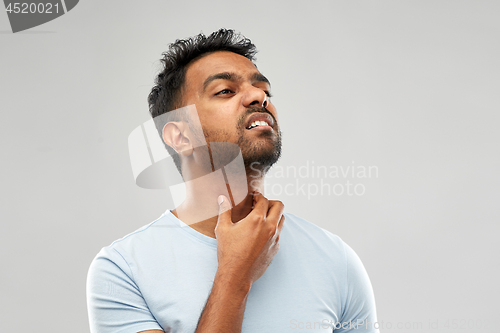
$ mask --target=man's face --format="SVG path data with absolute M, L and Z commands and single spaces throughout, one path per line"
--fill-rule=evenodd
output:
M 223 51 L 210 54 L 205 56 L 191 64 L 187 69 L 183 101 L 184 106 L 195 103 L 207 143 L 214 142 L 226 142 L 235 143 L 240 147 L 245 164 L 247 168 L 253 163 L 254 168 L 262 169 L 275 163 L 279 158 L 281 151 L 281 135 L 277 121 L 277 112 L 270 100 L 270 85 L 267 79 L 260 73 L 252 62 L 243 56 L 230 52 Z

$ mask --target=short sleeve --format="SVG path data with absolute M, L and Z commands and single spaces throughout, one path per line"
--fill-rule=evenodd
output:
M 138 287 L 134 281 L 132 273 L 128 264 L 118 251 L 109 247 L 101 250 L 91 264 L 89 270 L 87 278 L 87 302 L 89 317 L 90 328 L 92 333 L 105 333 L 109 332 L 118 333 L 135 333 L 146 330 L 163 330 L 151 313 Z
M 375 300 L 372 286 L 367 273 L 360 259 L 351 247 L 344 243 L 346 262 L 346 281 L 345 298 L 341 318 L 332 332 L 339 333 L 351 332 L 362 333 L 379 333 L 377 320 Z

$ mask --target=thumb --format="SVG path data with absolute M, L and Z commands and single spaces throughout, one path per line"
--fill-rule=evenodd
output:
M 232 222 L 231 219 L 231 205 L 226 197 L 222 195 L 218 196 L 219 212 L 218 224 L 221 223 L 225 223 Z

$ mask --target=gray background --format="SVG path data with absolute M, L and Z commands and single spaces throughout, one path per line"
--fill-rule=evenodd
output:
M 328 166 L 378 166 L 378 177 L 351 180 L 366 186 L 364 196 L 276 195 L 290 211 L 340 236 L 358 252 L 372 280 L 383 331 L 462 332 L 496 332 L 499 291 L 499 172 L 500 4 L 495 1 L 248 1 L 212 1 L 191 3 L 176 1 L 86 1 L 80 2 L 71 12 L 53 21 L 22 33 L 12 35 L 5 11 L 0 13 L 1 81 L 1 220 L 0 331 L 88 332 L 85 287 L 88 266 L 101 247 L 151 221 L 172 205 L 168 191 L 141 189 L 134 184 L 127 147 L 128 133 L 148 119 L 146 98 L 160 64 L 157 60 L 170 42 L 202 32 L 209 33 L 221 27 L 234 28 L 251 38 L 261 51 L 256 64 L 271 81 L 284 137 L 284 155 L 279 165 L 299 167 L 307 162 Z M 296 181 L 290 178 L 269 180 L 281 185 Z

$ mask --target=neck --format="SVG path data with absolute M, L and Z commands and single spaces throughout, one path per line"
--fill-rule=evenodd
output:
M 252 209 L 253 200 L 252 193 L 255 191 L 262 193 L 264 188 L 263 180 L 263 173 L 256 174 L 246 173 L 232 173 L 225 168 L 224 171 L 221 169 L 198 178 L 185 182 L 186 190 L 186 197 L 184 201 L 172 211 L 175 216 L 188 225 L 199 232 L 216 239 L 214 230 L 217 224 L 219 211 L 218 200 L 219 195 L 224 195 L 231 203 L 233 207 L 231 213 L 232 221 L 236 222 L 246 217 Z

